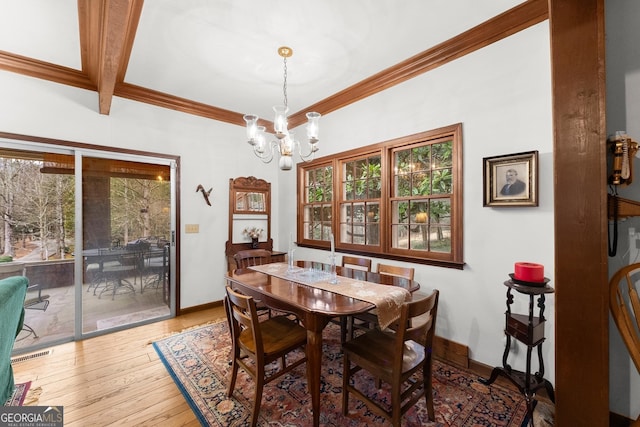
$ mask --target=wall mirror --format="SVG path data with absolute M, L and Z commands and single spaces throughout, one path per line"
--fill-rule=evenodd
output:
M 256 191 L 235 191 L 235 196 L 234 213 L 266 213 L 267 205 L 266 200 L 267 193 L 263 191 L 258 192 Z
M 273 250 L 273 242 L 271 235 L 270 218 L 271 214 L 270 183 L 265 180 L 250 176 L 229 179 L 229 236 L 225 250 L 229 266 L 233 265 L 233 257 L 238 251 L 255 248 Z M 261 230 L 256 242 L 244 231 L 253 229 Z

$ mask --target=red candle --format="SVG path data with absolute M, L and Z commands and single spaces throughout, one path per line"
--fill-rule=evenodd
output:
M 515 279 L 527 282 L 544 282 L 544 265 L 528 262 L 516 262 L 514 268 L 514 277 Z

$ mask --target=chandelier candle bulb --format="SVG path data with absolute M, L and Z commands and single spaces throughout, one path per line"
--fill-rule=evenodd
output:
M 274 124 L 274 130 L 278 139 L 283 138 L 287 133 L 287 114 L 289 110 L 287 106 L 274 106 L 273 109 L 275 113 Z
M 258 130 L 257 125 L 258 116 L 254 115 L 244 115 L 243 117 L 246 123 L 246 128 L 248 143 L 254 145 L 255 144 L 256 134 Z
M 316 112 L 310 112 L 305 114 L 308 120 L 307 129 L 307 135 L 309 140 L 311 144 L 315 144 L 319 139 L 319 119 L 321 116 L 321 114 Z

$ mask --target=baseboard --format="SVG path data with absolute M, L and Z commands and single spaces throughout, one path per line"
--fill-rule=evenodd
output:
M 223 300 L 218 300 L 220 301 L 216 301 L 205 304 L 179 309 L 177 315 L 184 315 L 197 312 L 199 311 L 221 307 L 223 304 Z
M 633 425 L 634 421 L 622 415 L 617 414 L 612 412 L 610 412 L 610 418 L 609 427 L 628 427 Z
M 469 351 L 468 346 L 438 336 L 434 336 L 434 356 L 439 359 L 459 367 L 467 369 L 480 378 L 488 378 L 490 377 L 494 367 L 474 360 L 469 358 Z M 509 380 L 502 376 L 498 376 L 495 382 L 502 386 L 518 391 L 518 388 Z M 547 400 L 549 400 L 545 390 L 541 388 L 538 392 L 539 395 Z
M 469 351 L 468 346 L 443 338 L 436 335 L 433 342 L 434 356 L 438 358 L 446 361 L 455 365 L 466 369 L 469 368 Z

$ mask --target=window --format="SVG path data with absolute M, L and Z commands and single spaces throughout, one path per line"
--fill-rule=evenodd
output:
M 298 164 L 298 176 L 301 181 L 298 207 L 303 213 L 298 232 L 300 245 L 328 249 L 331 230 L 336 230 L 336 249 L 373 256 L 462 268 L 462 154 L 461 123 L 452 126 L 392 140 L 321 158 L 311 162 Z
M 345 161 L 340 161 L 341 178 L 340 183 L 339 219 L 340 225 L 339 241 L 348 244 L 375 246 L 380 246 L 380 221 L 381 183 L 381 158 L 380 153 L 372 155 Z
M 308 241 L 329 241 L 332 228 L 333 172 L 333 167 L 330 163 L 306 169 L 304 173 L 304 178 L 302 203 L 300 209 L 304 212 L 302 225 L 303 233 L 298 233 Z

